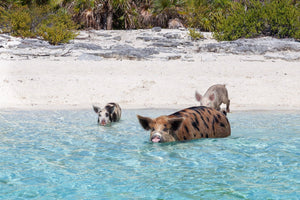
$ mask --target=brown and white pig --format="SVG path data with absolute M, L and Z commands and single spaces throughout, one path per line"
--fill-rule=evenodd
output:
M 154 119 L 137 115 L 140 125 L 146 130 L 150 130 L 150 141 L 155 142 L 166 142 L 183 141 L 196 139 L 201 138 L 221 138 L 225 137 L 230 136 L 231 132 L 230 124 L 225 114 L 212 108 L 201 106 L 197 107 L 192 107 L 179 111 L 167 116 L 161 116 Z

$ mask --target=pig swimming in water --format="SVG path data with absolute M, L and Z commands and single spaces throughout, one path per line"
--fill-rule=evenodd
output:
M 220 106 L 222 103 L 226 104 L 226 112 L 230 112 L 229 105 L 230 105 L 230 101 L 228 97 L 228 92 L 224 84 L 217 84 L 210 87 L 203 96 L 196 91 L 195 94 L 196 100 L 199 101 L 201 106 L 204 106 L 214 108 L 218 110 L 220 110 Z
M 116 122 L 120 120 L 121 116 L 121 110 L 120 106 L 116 103 L 109 103 L 102 109 L 97 106 L 93 106 L 94 111 L 97 113 L 98 117 L 98 124 L 103 126 L 113 123 L 111 122 Z
M 212 108 L 201 106 L 197 107 L 192 107 L 181 110 L 170 115 L 166 115 L 155 118 L 154 119 L 137 115 L 139 121 L 142 127 L 146 130 L 150 130 L 150 141 L 157 143 L 192 140 L 202 138 L 221 138 L 225 137 L 230 136 L 231 132 L 230 124 L 225 114 Z

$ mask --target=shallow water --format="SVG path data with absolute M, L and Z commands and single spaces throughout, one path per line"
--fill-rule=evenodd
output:
M 232 134 L 229 138 L 215 139 L 202 139 L 186 142 L 181 142 L 165 144 L 153 144 L 149 142 L 149 133 L 143 130 L 138 123 L 136 114 L 153 117 L 163 114 L 171 114 L 174 110 L 124 110 L 121 121 L 108 127 L 98 127 L 96 114 L 92 110 L 50 111 L 0 111 L 0 199 L 299 199 L 300 193 L 300 169 L 299 165 L 300 155 L 300 112 L 236 112 L 228 114 L 232 129 Z

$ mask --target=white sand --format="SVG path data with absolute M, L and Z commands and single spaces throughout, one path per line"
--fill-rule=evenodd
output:
M 0 109 L 91 109 L 92 104 L 103 105 L 109 102 L 118 102 L 123 109 L 134 108 L 176 108 L 180 109 L 189 106 L 199 105 L 194 96 L 196 90 L 203 94 L 209 86 L 218 83 L 226 84 L 231 102 L 231 110 L 300 110 L 300 62 L 289 62 L 281 60 L 267 60 L 259 56 L 242 56 L 228 55 L 220 56 L 216 59 L 206 59 L 214 55 L 205 55 L 205 61 L 200 54 L 194 57 L 195 62 L 175 61 L 130 61 L 126 60 L 76 61 L 71 58 L 66 58 L 59 61 L 42 59 L 12 61 L 0 60 Z

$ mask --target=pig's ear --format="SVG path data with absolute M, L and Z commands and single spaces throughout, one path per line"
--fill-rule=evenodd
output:
M 115 106 L 107 106 L 105 107 L 106 109 L 109 113 L 113 113 L 115 109 Z
M 102 109 L 100 107 L 96 106 L 93 105 L 93 108 L 96 113 L 100 113 L 98 112 Z
M 145 130 L 149 130 L 151 129 L 150 124 L 152 121 L 152 119 L 147 117 L 142 117 L 144 116 L 137 115 L 137 117 L 139 121 L 139 122 L 141 125 Z
M 200 102 L 202 98 L 202 96 L 203 95 L 199 94 L 196 90 L 195 95 L 196 100 Z
M 168 120 L 171 125 L 171 129 L 174 131 L 178 130 L 181 125 L 183 121 L 183 118 L 179 117 L 177 118 L 173 118 Z
M 213 101 L 215 98 L 215 94 L 213 92 L 209 97 L 210 101 Z

